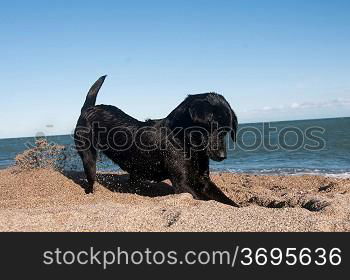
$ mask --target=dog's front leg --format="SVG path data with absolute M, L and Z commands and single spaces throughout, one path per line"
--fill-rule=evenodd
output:
M 135 174 L 134 173 L 130 173 L 129 180 L 129 189 L 131 193 L 140 193 L 140 192 L 143 187 L 143 182 L 141 178 Z
M 171 178 L 172 183 L 176 190 L 180 190 L 188 192 L 192 194 L 195 199 L 206 200 L 213 200 L 229 205 L 236 207 L 241 207 L 225 195 L 209 178 L 205 176 L 198 178 L 194 178 L 193 176 L 187 175 L 182 174 L 175 177 Z
M 240 206 L 229 198 L 216 186 L 214 182 L 211 181 L 209 177 L 202 177 L 199 181 L 198 183 L 200 186 L 199 190 L 202 195 L 208 200 L 213 200 L 229 205 L 236 207 L 240 207 Z
M 196 199 L 204 199 L 198 195 L 194 190 L 194 189 L 190 187 L 191 185 L 189 178 L 187 175 L 183 174 L 179 175 L 179 174 L 176 176 L 174 176 L 170 178 L 171 183 L 175 190 L 175 193 L 178 194 L 185 192 L 189 193 Z

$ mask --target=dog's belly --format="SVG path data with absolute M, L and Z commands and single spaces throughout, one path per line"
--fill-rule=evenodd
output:
M 105 154 L 109 158 L 121 168 L 122 170 L 135 175 L 143 179 L 148 180 L 159 182 L 169 178 L 169 176 L 163 162 L 157 152 L 146 153 L 138 154 L 127 152 L 112 152 L 106 151 Z

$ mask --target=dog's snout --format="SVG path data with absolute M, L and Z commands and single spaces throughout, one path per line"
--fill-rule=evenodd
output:
M 223 155 L 218 158 L 221 160 L 225 160 L 227 157 L 224 155 Z
M 225 152 L 220 152 L 218 155 L 218 159 L 221 161 L 226 159 L 227 157 L 227 156 Z
M 210 151 L 209 154 L 209 156 L 212 160 L 217 161 L 222 161 L 226 159 L 227 157 L 227 153 L 224 151 L 215 151 L 217 152 Z

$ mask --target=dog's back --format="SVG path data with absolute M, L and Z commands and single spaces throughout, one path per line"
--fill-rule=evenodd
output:
M 107 76 L 105 75 L 99 78 L 91 87 L 88 92 L 86 99 L 81 109 L 81 113 L 80 117 L 78 121 L 78 126 L 79 124 L 90 125 L 94 122 L 98 122 L 102 125 L 110 125 L 115 126 L 122 125 L 126 123 L 133 126 L 140 126 L 142 123 L 128 115 L 118 108 L 114 106 L 108 105 L 95 105 L 97 96 L 99 91 L 103 84 Z M 118 122 L 116 123 L 111 123 L 111 121 Z M 122 120 L 119 123 L 118 120 Z

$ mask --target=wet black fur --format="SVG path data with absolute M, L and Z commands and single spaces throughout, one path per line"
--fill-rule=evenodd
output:
M 169 179 L 178 192 L 186 191 L 192 194 L 195 199 L 214 200 L 233 206 L 239 206 L 230 199 L 209 179 L 209 158 L 218 161 L 225 160 L 227 153 L 225 143 L 225 135 L 231 131 L 231 136 L 234 141 L 237 129 L 237 117 L 224 97 L 215 93 L 207 93 L 190 95 L 165 118 L 157 120 L 138 121 L 114 106 L 106 105 L 95 105 L 97 94 L 103 83 L 106 76 L 102 76 L 91 88 L 83 105 L 74 135 L 77 150 L 82 160 L 88 182 L 87 193 L 93 192 L 93 187 L 96 176 L 96 165 L 97 149 L 101 150 L 106 156 L 130 174 L 130 185 L 135 191 L 142 187 L 142 180 L 148 180 L 158 182 Z M 211 133 L 201 138 L 194 130 L 203 129 Z M 119 148 L 125 144 L 126 150 L 117 150 L 109 144 L 114 142 Z M 140 146 L 151 147 L 148 149 L 140 149 Z M 178 134 L 173 133 L 175 129 L 179 129 Z M 218 125 L 212 129 L 213 123 Z M 202 146 L 192 146 L 196 144 L 202 144 Z

